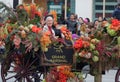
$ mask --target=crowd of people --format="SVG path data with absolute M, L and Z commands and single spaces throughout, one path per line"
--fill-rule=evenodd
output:
M 99 27 L 104 27 L 104 23 L 109 20 L 106 19 L 108 18 L 104 18 L 101 16 L 97 19 L 93 21 L 92 21 L 88 18 L 77 17 L 77 15 L 73 13 L 72 13 L 69 18 L 64 20 L 62 23 L 62 25 L 66 25 L 69 30 L 70 30 L 72 34 L 83 35 L 83 36 L 87 36 L 92 33 L 94 34 L 94 30 L 97 29 L 101 28 Z M 120 3 L 118 3 L 117 6 L 116 5 L 114 12 L 113 10 L 113 14 L 110 14 L 113 16 L 109 19 L 113 19 L 114 18 L 120 20 Z M 52 22 L 53 20 L 53 18 L 47 17 L 51 19 Z

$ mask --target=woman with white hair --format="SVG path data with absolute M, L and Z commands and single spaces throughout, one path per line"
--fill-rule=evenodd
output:
M 53 37 L 57 36 L 57 37 L 61 38 L 61 33 L 60 29 L 57 29 L 54 25 L 54 19 L 52 15 L 47 15 L 44 20 L 45 20 L 45 24 L 43 28 L 43 32 L 45 32 L 50 31 L 50 32 Z

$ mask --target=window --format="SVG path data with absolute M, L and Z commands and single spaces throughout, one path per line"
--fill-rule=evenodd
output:
M 106 6 L 106 10 L 114 10 L 115 7 L 113 6 Z
M 94 7 L 95 10 L 93 10 L 94 15 L 95 14 L 93 18 L 93 19 L 97 18 L 101 16 L 102 18 L 103 14 L 102 11 L 103 13 L 103 0 L 94 0 L 94 4 L 95 2 Z M 114 11 L 115 7 L 116 3 L 117 5 L 117 0 L 104 0 L 106 1 L 105 10 L 105 17 L 107 18 L 112 16 L 112 12 Z
M 106 5 L 105 9 L 108 10 L 114 10 L 115 7 L 112 5 Z M 95 8 L 95 10 L 102 10 L 103 9 L 103 5 L 96 5 Z
M 95 10 L 102 10 L 103 8 L 103 6 L 101 5 L 96 5 L 95 8 Z
M 117 2 L 117 0 L 106 0 L 106 2 Z
M 103 0 L 96 0 L 96 2 L 103 2 Z
M 104 0 L 107 2 L 117 2 L 117 0 Z M 96 0 L 96 2 L 103 2 L 103 0 Z

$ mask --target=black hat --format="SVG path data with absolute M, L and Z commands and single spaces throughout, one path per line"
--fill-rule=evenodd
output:
M 45 16 L 44 20 L 46 20 L 47 17 L 52 17 L 53 19 L 53 15 L 49 15 Z

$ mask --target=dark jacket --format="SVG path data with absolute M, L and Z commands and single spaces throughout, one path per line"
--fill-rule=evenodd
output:
M 120 8 L 116 8 L 114 11 L 112 16 L 117 19 L 120 20 Z
M 68 29 L 74 34 L 77 32 L 77 22 L 75 21 L 68 20 L 64 22 L 66 23 L 64 24 L 67 24 Z

